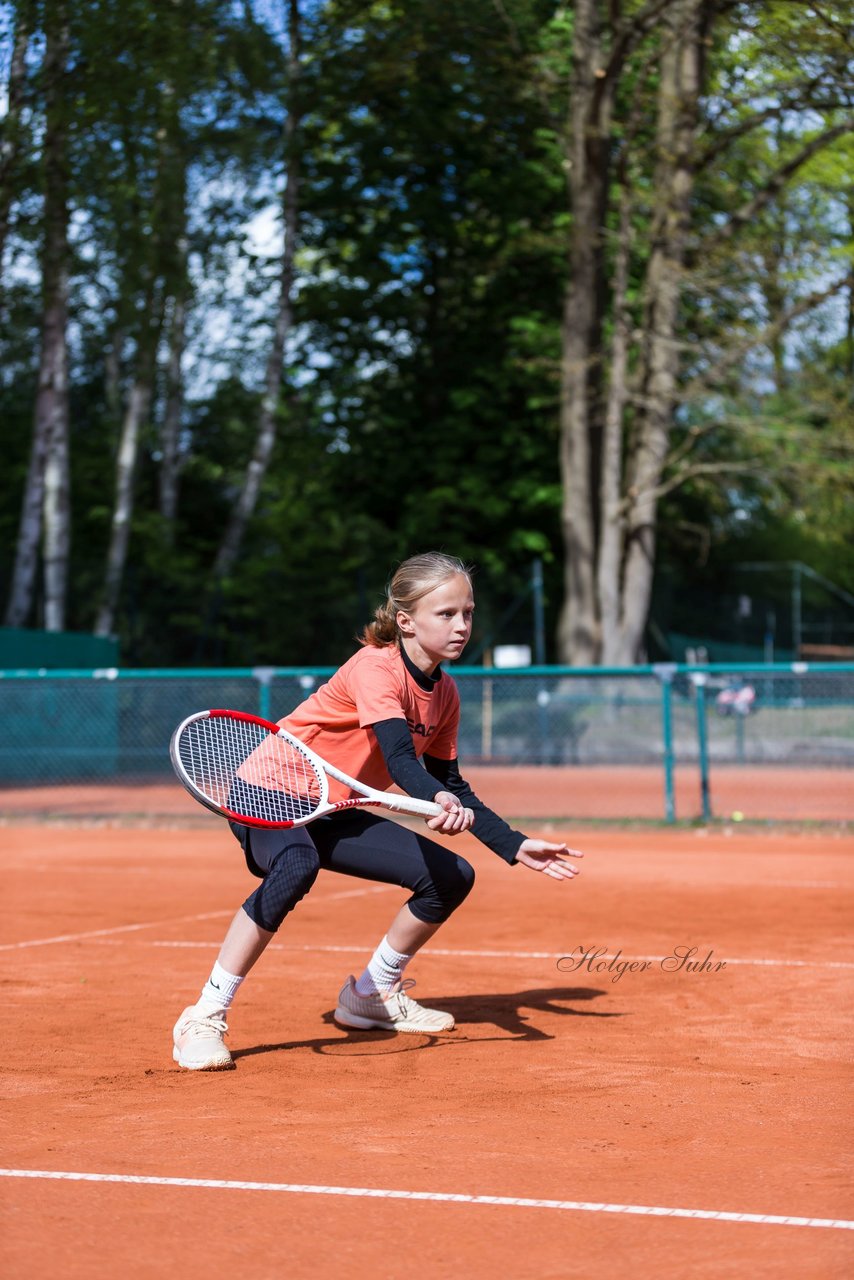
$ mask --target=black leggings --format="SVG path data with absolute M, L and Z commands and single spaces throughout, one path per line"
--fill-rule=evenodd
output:
M 420 834 L 391 821 L 362 811 L 352 810 L 315 820 L 310 827 L 291 829 L 261 829 L 229 824 L 242 845 L 249 870 L 263 880 L 242 906 L 253 922 L 269 932 L 276 932 L 287 915 L 310 890 L 321 868 L 364 879 L 401 886 L 413 892 L 407 904 L 415 917 L 426 923 L 443 923 L 462 902 L 474 884 L 474 870 L 467 861 Z

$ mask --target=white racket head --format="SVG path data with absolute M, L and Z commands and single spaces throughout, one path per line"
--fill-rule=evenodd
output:
M 244 825 L 260 827 L 291 827 L 305 823 L 328 808 L 328 782 L 322 767 L 309 749 L 274 723 L 247 713 L 222 709 L 210 709 L 189 715 L 175 730 L 170 743 L 170 757 L 178 779 L 195 799 L 217 814 Z

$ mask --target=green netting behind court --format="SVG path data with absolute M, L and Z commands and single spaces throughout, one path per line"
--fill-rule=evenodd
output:
M 48 632 L 41 630 L 18 628 L 0 628 L 0 670 L 18 669 L 97 668 L 115 667 L 118 663 L 119 649 L 117 639 L 76 632 Z

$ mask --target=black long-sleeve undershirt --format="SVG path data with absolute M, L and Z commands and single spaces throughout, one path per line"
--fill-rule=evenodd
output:
M 448 791 L 457 796 L 463 805 L 473 811 L 475 820 L 472 830 L 479 840 L 509 864 L 513 864 L 520 845 L 526 838 L 524 834 L 515 830 L 478 798 L 467 781 L 461 776 L 457 759 L 447 760 L 425 754 L 421 763 L 415 753 L 409 728 L 404 719 L 395 717 L 378 722 L 371 726 L 381 749 L 391 780 L 406 793 L 420 799 L 432 800 L 439 791 Z

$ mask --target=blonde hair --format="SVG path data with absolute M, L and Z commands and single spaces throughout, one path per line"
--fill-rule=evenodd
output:
M 386 599 L 375 611 L 374 620 L 365 627 L 359 638 L 360 643 L 377 647 L 385 647 L 397 643 L 400 635 L 396 620 L 398 611 L 410 612 L 420 599 L 455 575 L 463 575 L 471 586 L 473 570 L 459 559 L 440 552 L 428 552 L 410 558 L 400 564 L 387 587 Z

